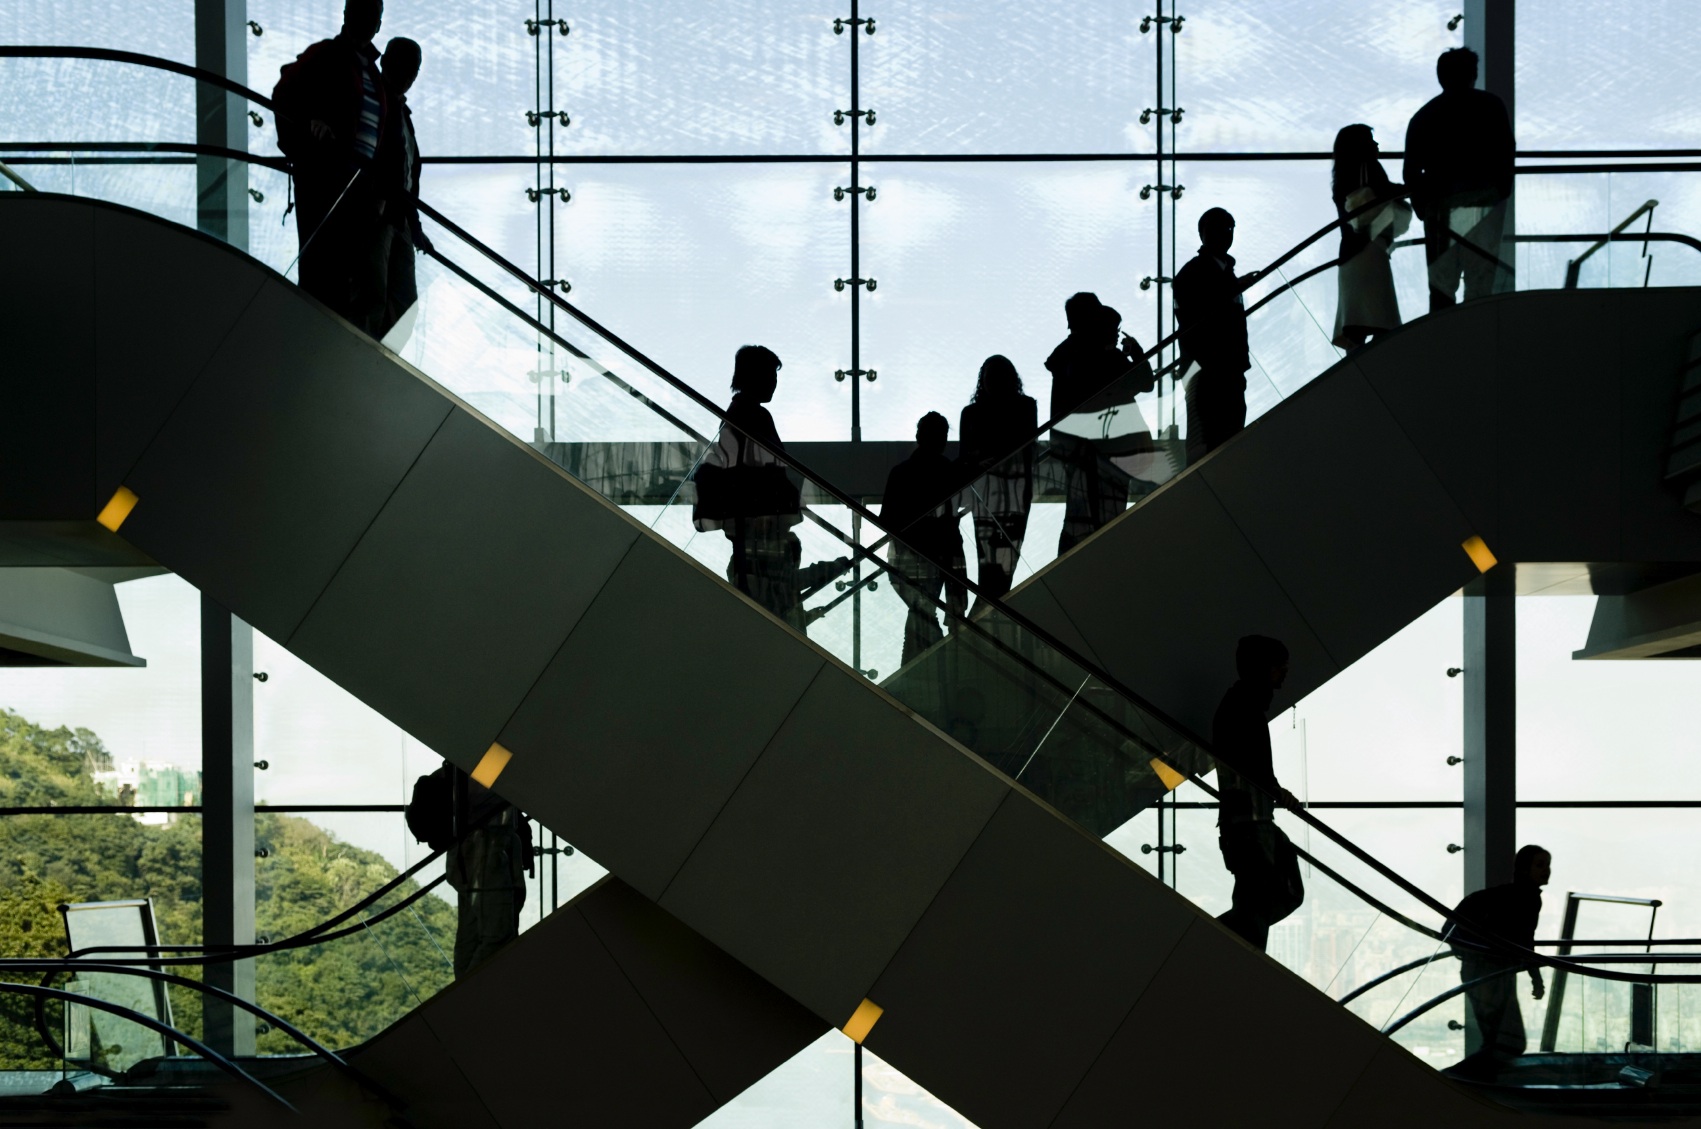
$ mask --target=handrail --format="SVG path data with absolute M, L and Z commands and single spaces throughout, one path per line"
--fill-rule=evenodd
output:
M 1658 200 L 1650 199 L 1633 211 L 1627 218 L 1583 252 L 1580 256 L 1567 264 L 1565 289 L 1574 289 L 1577 285 L 1583 263 L 1615 237 L 1626 230 L 1634 221 L 1646 213 L 1649 217 L 1649 226 L 1651 230 L 1652 214 L 1659 204 Z
M 565 312 L 727 425 L 726 412 L 695 389 L 474 237 L 422 200 L 419 209 L 528 289 Z M 964 580 L 957 582 L 1020 627 L 1183 738 L 1208 752 L 1209 743 L 1014 609 L 1000 599 L 984 595 L 975 583 Z M 16 48 L 0 46 L 0 56 L 85 57 L 154 66 L 209 82 L 271 108 L 271 100 L 213 73 L 139 53 L 87 48 Z M 1448 921 L 1454 920 L 1451 910 L 1307 812 L 1296 809 L 1295 816 Z M 1245 290 L 1322 238 L 1359 215 L 1410 193 L 1402 192 L 1375 200 L 1332 221 L 1258 271 L 1241 277 Z M 858 517 L 889 534 L 889 528 L 865 506 L 783 450 L 775 455 Z M 1070 413 L 1042 424 L 1033 437 L 1014 447 L 1004 458 L 1012 457 Z M 1149 358 L 1179 338 L 1185 328 L 1167 336 L 1143 356 Z M 1180 768 L 1176 771 L 1212 795 L 1218 794 L 1195 775 Z M 916 554 L 937 567 L 945 567 L 927 553 Z M 858 544 L 858 555 L 869 552 Z
M 14 183 L 22 190 L 28 192 L 36 192 L 35 187 L 14 171 L 4 162 L 0 162 L 0 175 Z
M 183 1032 L 150 1016 L 101 999 L 39 985 L 0 981 L 0 992 L 11 992 L 87 1006 L 110 1013 L 145 1027 L 185 1046 L 229 1075 L 255 1088 L 291 1112 L 298 1112 L 292 1104 L 230 1059 Z
M 394 1109 L 400 1109 L 403 1104 L 397 1097 L 339 1055 L 276 1014 L 228 991 L 198 980 L 153 969 L 108 962 L 90 962 L 67 958 L 23 960 L 7 966 L 21 971 L 68 972 L 102 972 L 110 974 L 136 976 L 213 996 L 251 1014 L 278 1029 L 360 1085 L 370 1090 Z M 96 997 L 72 993 L 82 1003 Z

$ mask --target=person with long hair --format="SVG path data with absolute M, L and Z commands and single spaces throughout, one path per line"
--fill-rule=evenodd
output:
M 1022 380 L 1011 360 L 1001 355 L 992 355 L 982 363 L 972 399 L 960 413 L 960 460 L 965 470 L 976 476 L 969 489 L 969 502 L 974 524 L 979 566 L 978 583 L 987 596 L 1000 597 L 1010 589 L 1033 498 L 1034 449 L 1030 440 L 1038 428 L 1036 401 L 1023 393 Z
M 1369 125 L 1353 124 L 1339 130 L 1333 147 L 1332 194 L 1338 216 L 1342 218 L 1337 313 L 1332 343 L 1347 350 L 1363 346 L 1371 337 L 1402 325 L 1390 262 L 1393 243 L 1408 228 L 1412 210 L 1401 200 L 1393 198 L 1399 193 L 1380 164 L 1378 144 Z

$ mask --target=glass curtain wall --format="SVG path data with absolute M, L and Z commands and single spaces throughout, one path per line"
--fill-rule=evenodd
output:
M 424 68 L 410 100 L 426 159 L 425 196 L 476 235 L 714 399 L 724 400 L 733 351 L 763 342 L 784 359 L 777 423 L 787 440 L 904 441 L 936 409 L 955 422 L 982 360 L 994 352 L 1013 360 L 1033 396 L 1047 402 L 1044 357 L 1065 334 L 1062 300 L 1090 289 L 1123 312 L 1124 327 L 1149 345 L 1173 327 L 1166 281 L 1194 250 L 1198 217 L 1221 205 L 1235 214 L 1242 270 L 1259 266 L 1333 219 L 1327 152 L 1337 129 L 1370 124 L 1395 180 L 1406 120 L 1435 92 L 1434 59 L 1463 40 L 1456 0 L 1095 0 L 1046 8 L 1006 0 L 672 0 L 560 6 L 549 0 L 391 0 L 382 36 L 407 35 L 423 44 Z M 1688 733 L 1655 705 L 1693 700 L 1687 664 L 1573 664 L 1590 600 L 1522 601 L 1520 614 L 1540 643 L 1522 644 L 1526 765 L 1520 832 L 1556 854 L 1555 890 L 1572 882 L 1667 898 L 1676 933 L 1695 886 L 1680 868 L 1631 857 L 1632 826 L 1682 854 L 1683 796 L 1647 813 L 1582 806 L 1655 802 L 1636 783 L 1684 760 Z M 1689 5 L 1665 0 L 1605 19 L 1581 0 L 1519 5 L 1516 127 L 1526 161 L 1556 167 L 1519 178 L 1522 232 L 1606 231 L 1648 199 L 1659 200 L 1656 229 L 1701 231 L 1701 189 L 1692 175 L 1564 171 L 1564 152 L 1688 146 L 1698 134 L 1686 75 L 1696 39 Z M 1459 895 L 1458 606 L 1448 601 L 1271 726 L 1283 780 L 1319 813 L 1444 900 Z M 265 638 L 256 641 L 262 934 L 295 926 L 301 908 L 336 900 L 423 855 L 401 825 L 412 779 L 435 758 Z M 46 755 L 68 766 L 64 787 L 142 794 L 199 768 L 194 594 L 168 577 L 120 588 L 145 671 L 7 671 L 8 803 L 23 806 L 25 759 Z M 0 136 L 40 188 L 104 195 L 194 223 L 191 159 L 56 151 L 51 141 L 179 142 L 194 136 L 193 107 L 173 78 L 139 69 L 10 60 L 0 85 Z M 864 1109 L 894 1122 L 951 1124 L 954 1114 L 834 1034 L 710 1121 L 744 1128 L 844 1117 L 850 1071 L 864 1079 Z M 193 0 L 22 0 L 0 10 L 0 41 L 107 46 L 194 62 Z M 1272 939 L 1272 953 L 1334 993 L 1406 959 L 1362 908 L 1318 897 Z M 1144 813 L 1112 838 L 1135 861 L 1209 908 L 1226 906 L 1227 884 L 1214 848 L 1214 810 L 1184 786 L 1159 810 Z M 1326 339 L 1335 298 L 1327 275 L 1265 312 L 1248 399 L 1255 415 L 1281 399 L 1338 355 Z M 356 959 L 379 1025 L 429 993 L 443 948 L 441 909 L 394 918 Z M 280 68 L 311 42 L 335 33 L 341 0 L 249 0 L 249 85 L 268 92 Z M 516 359 L 531 387 L 477 405 L 522 434 L 568 442 L 576 433 L 569 365 L 547 354 Z M 0 831 L 36 842 L 46 882 L 75 868 L 31 827 L 136 825 L 164 844 L 142 861 L 196 852 L 193 813 L 1 817 Z M 1701 255 L 1609 245 L 1585 285 L 1701 282 Z M 294 257 L 283 177 L 253 169 L 254 252 L 278 266 Z M 83 884 L 94 896 L 154 896 L 173 942 L 196 935 L 173 909 L 197 866 Z M 595 864 L 547 837 L 527 919 L 569 898 L 598 874 Z M 1520 284 L 1557 285 L 1575 248 L 1520 245 Z M 1413 248 L 1396 261 L 1399 298 L 1407 318 L 1424 310 L 1422 264 Z M 1168 384 L 1143 405 L 1153 430 L 1185 425 Z M 302 969 L 261 969 L 261 1003 L 286 1000 Z M 1595 767 L 1623 754 L 1623 725 L 1650 772 Z M 1050 543 L 1060 506 L 1036 506 L 1031 541 Z M 4 896 L 28 898 L 22 865 L 7 870 Z M 1407 1044 L 1453 1053 L 1445 1027 Z M 1607 700 L 1646 706 L 1604 722 Z M 254 152 L 273 154 L 270 131 L 257 125 Z M 334 1043 L 372 1031 L 312 1031 Z M 1541 934 L 1557 931 L 1552 893 Z

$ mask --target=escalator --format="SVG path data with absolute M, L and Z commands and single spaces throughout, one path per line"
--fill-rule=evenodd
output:
M 1397 1106 L 1468 1123 L 1498 1115 L 1228 934 L 1177 896 L 600 498 L 248 259 L 152 218 L 79 199 L 17 197 L 0 200 L 0 223 L 27 288 L 7 283 L 8 335 L 71 406 L 126 401 L 122 410 L 62 413 L 98 436 L 68 446 L 62 464 L 86 474 L 85 517 L 123 486 L 136 498 L 116 533 L 227 605 L 469 771 L 508 751 L 496 789 L 572 839 L 634 888 L 827 1023 L 844 1025 L 867 999 L 884 1009 L 866 1044 L 982 1125 L 1094 1124 L 1127 1107 L 1232 1120 L 1277 1101 L 1301 1122 L 1350 1124 Z M 1013 668 L 1008 684 L 1044 707 L 1050 686 Z M 119 284 L 145 266 L 173 283 L 140 294 Z M 1208 1083 L 1225 1060 L 1257 1085 L 1229 1090 Z M 1171 1047 L 1210 1043 L 1212 1056 L 1174 1056 Z M 99 450 L 108 477 L 75 464 Z M 104 310 L 92 339 L 81 328 L 89 309 Z M 1147 1075 L 1157 1061 L 1167 1083 L 1153 1094 Z M 1082 706 L 1076 698 L 1052 718 L 1051 730 Z M 737 652 L 737 668 L 702 656 Z
M 625 512 L 492 424 L 470 401 L 490 392 L 442 357 L 469 358 L 422 327 L 411 350 L 447 388 L 374 346 L 257 264 L 165 223 L 88 201 L 40 197 L 0 199 L 0 224 L 19 267 L 0 304 L 58 437 L 36 472 L 82 486 L 61 517 L 85 521 L 117 498 L 113 533 L 178 572 L 419 737 L 578 844 L 678 920 L 833 1026 L 880 1007 L 866 1044 L 983 1125 L 1097 1125 L 1129 1111 L 1232 1123 L 1277 1105 L 1305 1124 L 1467 1122 L 1502 1117 L 1235 939 L 1088 833 L 1111 818 L 1098 798 L 1109 785 L 1127 815 L 1163 791 L 1167 773 L 1204 767 L 1201 749 L 1015 617 L 961 624 L 983 713 L 966 720 L 951 691 L 965 665 L 881 691 L 833 651 L 798 635 L 701 567 L 683 496 L 653 512 Z M 619 394 L 598 404 L 605 438 L 641 420 L 649 438 L 700 444 L 719 427 L 714 412 L 586 321 L 560 334 Z M 1007 777 L 965 751 L 963 722 L 1028 734 Z M 462 292 L 492 334 L 533 333 L 491 286 Z M 810 637 L 834 640 L 833 595 L 822 594 Z M 815 535 L 859 547 L 828 511 Z M 137 272 L 163 272 L 172 285 L 136 293 Z M 1211 1085 L 1226 1063 L 1245 1087 Z

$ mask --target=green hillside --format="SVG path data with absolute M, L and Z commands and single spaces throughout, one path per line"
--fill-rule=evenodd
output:
M 145 826 L 126 814 L 0 816 L 0 956 L 62 955 L 66 948 L 59 903 L 151 897 L 164 943 L 189 945 L 201 939 L 200 819 L 190 814 L 167 826 Z M 256 963 L 258 1003 L 333 1047 L 347 1047 L 372 1036 L 449 983 L 455 911 L 433 892 L 396 917 L 336 942 L 266 956 Z M 351 847 L 302 817 L 260 813 L 255 834 L 269 856 L 257 862 L 257 933 L 278 940 L 323 921 L 396 875 L 396 870 L 378 854 Z M 0 804 L 8 806 L 62 806 L 112 803 L 96 785 L 91 773 L 111 767 L 111 757 L 95 734 L 85 729 L 44 729 L 9 711 L 0 710 Z M 56 1067 L 34 1028 L 32 1002 L 15 994 L 0 994 L 0 1070 Z M 201 1031 L 199 994 L 173 988 L 172 1005 L 176 1025 L 197 1037 Z M 297 1046 L 280 1032 L 269 1031 L 258 1040 L 262 1053 L 297 1053 Z M 389 901 L 418 889 L 410 880 Z M 57 1038 L 61 1022 L 52 1008 L 50 1025 Z

